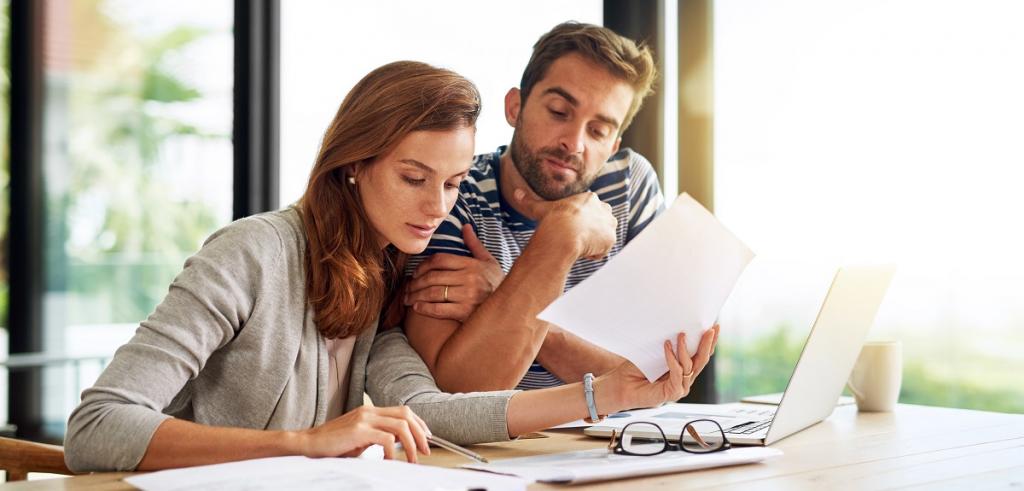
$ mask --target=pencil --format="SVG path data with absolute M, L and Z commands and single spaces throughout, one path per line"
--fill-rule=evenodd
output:
M 490 463 L 487 459 L 480 455 L 470 450 L 436 436 L 431 435 L 427 437 L 428 441 L 440 447 L 474 460 L 481 463 Z

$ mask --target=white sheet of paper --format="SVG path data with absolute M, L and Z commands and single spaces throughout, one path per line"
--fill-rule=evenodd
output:
M 653 382 L 667 371 L 662 345 L 665 340 L 671 340 L 674 348 L 677 332 L 685 331 L 687 350 L 695 355 L 702 333 L 712 326 L 741 273 L 754 256 L 753 252 L 689 195 L 684 193 L 663 213 L 602 268 L 547 307 L 538 317 L 561 327 L 595 344 L 630 360 Z
M 772 418 L 775 407 L 755 408 L 747 408 L 731 405 L 678 403 L 669 403 L 658 407 L 626 411 L 613 415 L 601 422 L 598 426 L 610 428 L 622 428 L 631 423 L 641 421 L 657 423 L 666 434 L 677 435 L 681 433 L 684 423 L 698 419 L 708 419 L 718 422 L 723 428 L 727 429 L 737 425 Z
M 398 461 L 343 458 L 312 459 L 304 457 L 277 457 L 156 472 L 125 478 L 126 482 L 145 491 L 215 490 L 221 491 L 260 490 L 361 490 L 454 489 L 467 489 L 482 488 L 490 490 L 513 491 L 525 490 L 528 481 L 515 477 L 413 464 Z
M 668 452 L 653 456 L 631 456 L 611 454 L 604 448 L 499 460 L 486 464 L 467 464 L 463 467 L 522 477 L 540 482 L 563 483 L 581 483 L 648 475 L 669 473 L 757 462 L 782 455 L 781 450 L 765 447 L 747 447 L 700 455 L 678 451 Z

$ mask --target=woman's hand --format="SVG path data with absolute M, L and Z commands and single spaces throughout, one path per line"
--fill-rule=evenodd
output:
M 412 280 L 408 284 L 404 299 L 405 306 L 412 306 L 415 312 L 431 317 L 442 319 L 450 319 L 464 322 L 491 293 L 498 288 L 505 275 L 499 263 L 489 252 L 477 237 L 471 225 L 467 224 L 462 229 L 464 243 L 474 256 L 466 257 L 452 254 L 438 253 L 424 260 L 414 272 Z
M 395 442 L 400 441 L 405 451 L 408 463 L 417 463 L 416 451 L 426 455 L 430 454 L 427 438 L 430 432 L 425 423 L 407 407 L 384 407 L 362 406 L 321 425 L 298 433 L 302 440 L 303 455 L 310 457 L 346 457 L 357 456 L 370 445 L 377 444 L 383 446 L 385 459 L 395 459 Z
M 678 334 L 676 353 L 672 350 L 670 342 L 666 340 L 663 346 L 666 360 L 669 370 L 654 383 L 650 383 L 642 372 L 631 362 L 624 362 L 612 371 L 595 381 L 595 395 L 597 399 L 597 409 L 603 414 L 613 413 L 621 410 L 642 407 L 652 407 L 665 402 L 676 401 L 686 396 L 697 377 L 707 364 L 715 348 L 720 328 L 717 324 L 703 334 L 696 354 L 691 357 L 686 350 L 686 337 L 684 333 Z

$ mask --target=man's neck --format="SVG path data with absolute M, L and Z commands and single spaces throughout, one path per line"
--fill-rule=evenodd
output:
M 521 175 L 511 157 L 511 146 L 505 148 L 505 150 L 500 157 L 500 163 L 499 170 L 500 178 L 498 182 L 499 191 L 507 204 L 515 209 L 516 212 L 531 220 L 536 220 L 537 217 L 531 216 L 514 206 L 515 200 L 514 193 L 517 189 L 521 189 L 526 193 L 528 199 L 537 200 L 543 200 L 532 189 Z

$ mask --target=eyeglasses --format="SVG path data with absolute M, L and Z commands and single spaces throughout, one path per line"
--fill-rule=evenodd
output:
M 667 439 L 663 430 L 658 424 L 647 422 L 636 422 L 628 424 L 619 432 L 613 431 L 608 447 L 610 453 L 638 456 L 650 456 L 676 450 L 697 454 L 711 453 L 728 449 L 732 446 L 727 439 L 721 426 L 715 421 L 707 419 L 698 419 L 685 424 L 678 438 L 678 443 L 671 442 Z

